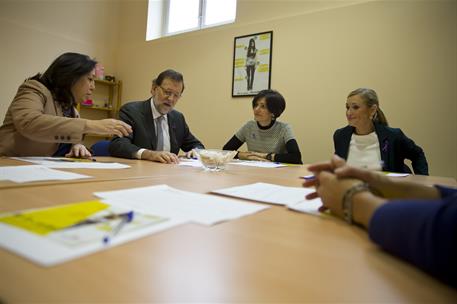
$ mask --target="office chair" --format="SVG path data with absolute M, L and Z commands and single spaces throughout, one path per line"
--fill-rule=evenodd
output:
M 101 140 L 92 145 L 90 149 L 91 149 L 93 157 L 94 156 L 110 156 L 109 149 L 110 140 Z

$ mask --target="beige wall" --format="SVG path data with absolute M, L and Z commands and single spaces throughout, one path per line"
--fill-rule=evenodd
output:
M 115 50 L 118 44 L 118 35 L 119 3 L 115 1 L 56 0 L 52 1 L 30 0 L 0 0 L 0 65 L 1 69 L 0 78 L 0 118 L 2 122 L 9 105 L 20 83 L 26 78 L 39 72 L 43 72 L 56 57 L 62 53 L 70 51 L 88 54 L 104 64 L 107 72 L 114 72 Z
M 382 107 L 392 126 L 399 127 L 425 149 L 429 161 L 431 174 L 457 177 L 456 103 L 457 65 L 457 3 L 453 1 L 265 1 L 240 0 L 237 23 L 231 25 L 145 42 L 147 0 L 113 2 L 97 1 L 21 2 L 0 0 L 0 36 L 2 40 L 0 63 L 3 69 L 0 80 L 0 117 L 2 117 L 18 85 L 26 76 L 43 70 L 57 54 L 69 50 L 85 52 L 97 57 L 124 82 L 124 101 L 141 100 L 149 97 L 150 80 L 161 71 L 170 67 L 184 73 L 187 91 L 176 107 L 184 113 L 193 132 L 209 147 L 220 148 L 245 121 L 252 118 L 251 98 L 231 98 L 231 85 L 233 50 L 233 37 L 270 30 L 274 31 L 272 75 L 272 87 L 283 93 L 287 102 L 287 108 L 281 119 L 292 124 L 306 163 L 328 159 L 333 151 L 332 135 L 334 130 L 345 125 L 344 109 L 345 97 L 350 90 L 362 86 L 374 87 L 380 95 Z
M 245 121 L 252 118 L 251 98 L 231 98 L 231 85 L 233 49 L 233 37 L 270 30 L 274 31 L 272 74 L 272 87 L 283 93 L 287 102 L 287 108 L 281 119 L 292 125 L 306 163 L 328 159 L 333 151 L 332 135 L 335 129 L 345 126 L 344 104 L 348 91 L 363 86 L 375 88 L 380 95 L 381 105 L 392 127 L 399 127 L 425 149 L 430 166 L 430 174 L 457 177 L 456 102 L 457 68 L 457 7 L 455 1 L 364 1 L 354 4 L 340 1 L 288 2 L 273 1 L 242 1 L 239 6 L 241 19 L 235 25 L 185 34 L 153 41 L 144 42 L 147 1 L 138 1 L 134 3 L 123 3 L 117 70 L 118 76 L 125 81 L 124 100 L 142 100 L 148 97 L 150 80 L 161 71 L 170 67 L 183 72 L 186 84 L 185 94 L 176 107 L 184 113 L 192 130 L 209 148 L 220 148 Z M 263 2 L 268 9 L 257 11 L 255 7 L 262 7 Z M 268 19 L 248 18 L 253 15 Z

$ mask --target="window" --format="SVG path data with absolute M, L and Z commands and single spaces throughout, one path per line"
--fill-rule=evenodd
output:
M 235 22 L 237 0 L 149 0 L 147 32 L 146 40 L 156 39 L 161 37 L 205 28 Z

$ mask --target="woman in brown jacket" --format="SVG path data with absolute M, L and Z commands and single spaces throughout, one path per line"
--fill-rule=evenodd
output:
M 81 143 L 85 134 L 128 136 L 132 131 L 131 127 L 122 121 L 114 119 L 92 120 L 80 118 L 76 108 L 76 104 L 88 99 L 95 87 L 94 80 L 94 70 L 97 62 L 86 55 L 75 53 L 64 53 L 56 59 L 43 74 L 38 74 L 26 80 L 19 88 L 16 95 L 8 109 L 3 124 L 0 128 L 0 156 L 46 156 L 91 157 L 91 153 Z

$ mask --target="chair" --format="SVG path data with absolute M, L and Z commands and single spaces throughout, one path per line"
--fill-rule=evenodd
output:
M 95 156 L 110 156 L 109 149 L 110 140 L 102 140 L 97 142 L 91 146 L 92 155 Z

